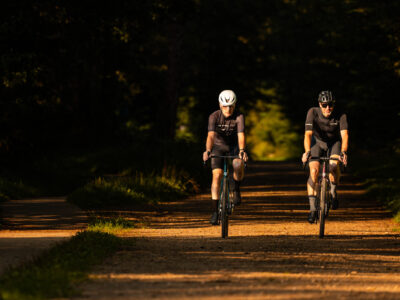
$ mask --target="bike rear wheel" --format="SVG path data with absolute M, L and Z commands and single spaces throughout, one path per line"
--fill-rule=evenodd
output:
M 222 238 L 224 238 L 228 237 L 228 213 L 229 189 L 228 182 L 226 178 L 223 180 L 223 184 L 221 198 L 221 234 Z
M 319 218 L 320 224 L 319 237 L 322 238 L 324 237 L 325 226 L 326 208 L 327 200 L 328 200 L 326 196 L 327 196 L 327 184 L 326 180 L 322 180 L 321 185 L 320 195 L 319 208 Z

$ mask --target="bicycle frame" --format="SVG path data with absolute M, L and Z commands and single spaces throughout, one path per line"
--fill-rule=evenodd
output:
M 219 156 L 213 155 L 209 158 L 224 158 L 224 163 L 223 176 L 221 180 L 220 194 L 218 206 L 219 208 L 219 214 L 218 218 L 221 225 L 221 234 L 222 238 L 226 238 L 228 235 L 228 217 L 232 212 L 234 206 L 231 195 L 230 197 L 229 176 L 228 159 L 232 159 L 239 158 L 238 156 L 233 156 L 229 155 L 225 156 Z
M 317 217 L 316 224 L 319 220 L 320 226 L 319 237 L 322 238 L 324 237 L 325 229 L 325 220 L 328 215 L 331 203 L 330 185 L 330 181 L 329 176 L 330 166 L 329 162 L 332 160 L 340 161 L 340 159 L 330 157 L 329 152 L 330 151 L 326 151 L 326 156 L 318 157 L 311 157 L 308 159 L 318 159 L 321 164 L 322 162 L 322 171 L 319 177 L 318 181 L 319 185 L 318 190 L 317 201 L 316 205 L 317 211 Z

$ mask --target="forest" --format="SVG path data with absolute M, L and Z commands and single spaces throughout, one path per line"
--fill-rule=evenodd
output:
M 181 1 L 154 0 L 150 1 L 8 1 L 1 9 L 0 50 L 0 158 L 3 176 L 18 172 L 32 173 L 32 169 L 46 169 L 43 164 L 67 153 L 96 153 L 105 149 L 124 149 L 126 156 L 143 155 L 142 162 L 160 159 L 160 165 L 172 153 L 184 146 L 200 161 L 207 132 L 208 115 L 218 109 L 217 96 L 222 89 L 233 89 L 238 96 L 238 108 L 246 115 L 246 130 L 249 155 L 255 160 L 298 159 L 301 155 L 305 116 L 308 109 L 317 105 L 317 96 L 320 90 L 332 90 L 337 100 L 336 108 L 347 113 L 350 127 L 350 157 L 385 153 L 398 156 L 400 149 L 398 122 L 400 116 L 399 91 L 400 61 L 400 3 L 394 1 L 318 0 L 230 1 L 193 0 Z M 72 163 L 64 162 L 64 173 Z M 42 161 L 37 165 L 26 167 L 34 161 Z

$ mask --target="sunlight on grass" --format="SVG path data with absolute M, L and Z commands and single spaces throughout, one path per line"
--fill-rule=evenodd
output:
M 25 185 L 23 182 L 10 180 L 8 179 L 0 178 L 0 202 L 12 199 L 20 199 L 30 197 L 37 195 L 37 191 L 35 188 Z
M 162 201 L 169 201 L 177 199 L 187 195 L 191 187 L 190 183 L 185 178 L 184 174 L 173 169 L 165 167 L 159 175 L 155 173 L 146 174 L 137 172 L 135 176 L 120 176 L 100 177 L 87 184 L 83 187 L 76 190 L 68 196 L 67 200 L 83 208 L 98 208 L 116 205 L 130 205 L 143 203 L 152 204 L 158 203 Z
M 120 216 L 104 217 L 102 216 L 95 216 L 90 220 L 89 225 L 87 230 L 92 231 L 102 232 L 109 233 L 116 233 L 120 232 L 124 230 L 135 228 L 137 227 L 135 223 L 132 221 Z
M 110 234 L 104 232 L 88 230 L 77 234 L 69 240 L 61 243 L 50 249 L 31 262 L 16 268 L 11 269 L 0 277 L 0 299 L 9 300 L 38 299 L 45 299 L 61 297 L 68 297 L 77 295 L 76 285 L 86 279 L 89 271 L 94 265 L 99 264 L 122 246 L 122 239 Z

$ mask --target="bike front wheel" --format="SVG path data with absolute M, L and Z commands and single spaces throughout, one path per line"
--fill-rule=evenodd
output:
M 221 196 L 221 234 L 222 238 L 226 238 L 228 235 L 228 213 L 229 189 L 227 179 L 223 179 L 223 184 Z
M 324 237 L 325 226 L 326 208 L 327 208 L 326 205 L 328 200 L 327 197 L 327 184 L 326 180 L 322 180 L 321 185 L 320 195 L 319 208 L 319 218 L 320 224 L 319 233 L 319 237 L 322 238 Z

